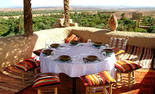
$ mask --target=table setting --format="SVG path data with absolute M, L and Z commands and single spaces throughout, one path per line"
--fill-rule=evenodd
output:
M 59 44 L 55 43 L 51 44 L 48 44 L 48 48 L 46 47 L 42 52 L 40 56 L 41 66 L 41 72 L 44 73 L 50 72 L 59 73 L 64 73 L 70 76 L 71 77 L 78 77 L 84 75 L 93 73 L 98 72 L 104 70 L 108 70 L 114 78 L 114 64 L 116 60 L 113 50 L 103 44 L 104 43 L 98 42 L 91 42 L 90 40 L 86 43 L 80 43 L 76 41 L 73 41 L 69 43 L 65 44 Z M 47 47 L 47 44 L 46 45 Z

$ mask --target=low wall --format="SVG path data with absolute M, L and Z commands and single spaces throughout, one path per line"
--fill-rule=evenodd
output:
M 71 31 L 65 28 L 56 28 L 54 29 L 49 29 L 36 32 L 34 32 L 38 37 L 38 39 L 35 46 L 34 50 L 44 48 L 45 47 L 45 43 L 48 42 L 52 44 L 53 43 L 64 43 L 64 39 L 69 35 L 70 32 Z
M 128 42 L 129 45 L 134 45 L 140 47 L 150 48 L 154 48 L 155 50 L 155 34 L 153 33 L 147 33 L 131 32 L 118 31 L 116 32 L 110 32 L 107 30 L 92 28 L 79 27 L 77 28 L 70 28 L 68 29 L 72 32 L 70 33 L 73 33 L 79 36 L 84 40 L 86 40 L 90 38 L 93 41 L 98 42 L 109 43 L 110 36 L 111 37 L 124 37 L 129 39 Z
M 19 35 L 21 36 L 17 36 L 2 38 L 0 38 L 0 58 L 1 56 L 0 63 L 0 69 L 2 69 L 2 68 L 12 64 L 14 64 L 22 60 L 22 59 L 31 57 L 33 48 L 34 48 L 37 38 L 37 36 L 35 35 L 27 37 L 25 36 Z

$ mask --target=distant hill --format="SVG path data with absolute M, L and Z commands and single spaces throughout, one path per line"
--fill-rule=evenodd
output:
M 150 11 L 155 10 L 155 7 L 128 7 L 122 6 L 118 7 L 114 7 L 100 6 L 70 6 L 70 10 L 107 10 L 112 11 L 110 10 L 115 11 L 131 11 L 129 10 L 134 11 L 132 10 L 137 11 Z M 35 10 L 63 10 L 63 6 L 61 7 L 35 7 L 31 9 Z M 22 8 L 0 8 L 0 11 L 21 11 L 24 9 Z

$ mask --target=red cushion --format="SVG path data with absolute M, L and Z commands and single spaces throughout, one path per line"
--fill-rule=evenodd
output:
M 73 34 L 72 34 L 65 39 L 65 43 L 69 43 L 69 42 L 74 40 L 75 41 L 79 41 L 79 37 L 77 35 Z
M 40 66 L 40 62 L 35 60 L 31 58 L 27 59 L 25 59 L 21 62 L 15 64 L 16 67 L 25 71 L 28 71 L 37 67 Z
M 33 82 L 33 88 L 38 87 L 49 85 L 57 84 L 60 83 L 59 77 L 56 75 L 48 73 L 48 75 L 45 74 L 45 75 L 42 74 L 37 76 L 35 80 Z
M 32 52 L 38 56 L 40 56 L 42 49 L 39 49 Z
M 140 65 L 128 60 L 117 60 L 117 62 L 115 64 L 116 69 L 121 72 L 128 72 L 141 68 L 141 66 Z
M 100 72 L 93 74 L 82 76 L 80 77 L 82 81 L 83 81 L 85 86 L 96 86 L 105 84 L 109 84 L 113 82 L 115 82 L 115 81 L 111 76 L 108 71 L 102 71 L 104 72 Z

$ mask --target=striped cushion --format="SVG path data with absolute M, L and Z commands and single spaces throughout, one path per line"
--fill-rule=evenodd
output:
M 123 72 L 128 72 L 141 68 L 141 66 L 140 65 L 128 60 L 117 60 L 116 64 L 115 62 L 115 67 L 118 71 Z
M 40 62 L 35 60 L 31 58 L 29 59 L 25 59 L 21 62 L 15 64 L 16 67 L 25 71 L 28 71 L 37 67 L 40 66 Z
M 38 56 L 40 56 L 42 49 L 39 49 L 32 52 Z
M 143 49 L 142 47 L 137 47 L 135 46 L 133 51 L 129 58 L 128 59 L 128 60 L 136 62 L 139 62 L 142 55 Z
M 115 82 L 115 81 L 111 76 L 108 71 L 102 71 L 104 72 L 100 72 L 93 74 L 82 76 L 80 77 L 82 81 L 83 81 L 85 86 L 96 86 L 100 85 L 107 84 Z
M 119 56 L 120 59 L 123 60 L 129 59 L 129 58 L 133 51 L 134 47 L 135 46 L 129 45 L 127 45 L 126 48 L 125 53 L 120 55 Z
M 117 38 L 111 37 L 110 40 L 109 46 L 113 48 L 117 48 L 125 50 L 126 48 L 126 44 L 127 46 L 128 39 L 124 38 Z
M 75 41 L 79 41 L 79 37 L 77 35 L 73 34 L 71 35 L 65 39 L 65 43 L 69 43 L 69 42 L 74 40 Z
M 150 48 L 144 48 L 144 52 L 142 58 L 140 62 L 140 65 L 144 68 L 151 68 L 151 64 L 153 61 L 154 53 L 152 49 Z
M 60 83 L 59 77 L 57 75 L 49 74 L 47 75 L 41 75 L 40 77 L 40 75 L 36 77 L 36 78 L 33 82 L 33 88 L 43 86 L 56 84 Z
M 115 48 L 113 49 L 116 56 L 121 54 L 125 53 L 125 50 L 122 50 L 118 48 Z

